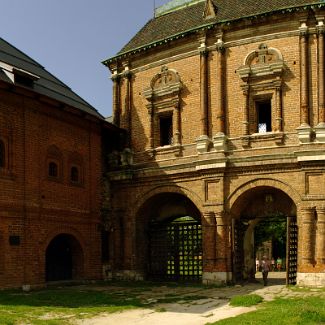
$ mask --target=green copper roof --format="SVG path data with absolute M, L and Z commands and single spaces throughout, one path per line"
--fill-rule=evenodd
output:
M 181 9 L 187 6 L 195 4 L 199 2 L 206 1 L 204 0 L 173 0 L 161 6 L 156 9 L 155 10 L 155 17 L 156 17 L 169 13 L 169 12 Z
M 212 0 L 216 13 L 216 17 L 205 19 L 203 14 L 205 9 L 206 0 L 173 0 L 157 9 L 156 16 L 149 20 L 141 30 L 121 49 L 117 55 L 102 62 L 106 65 L 122 57 L 164 44 L 173 40 L 178 39 L 203 28 L 213 28 L 214 25 L 221 24 L 228 24 L 243 19 L 255 19 L 260 16 L 269 15 L 276 13 L 285 13 L 289 14 L 295 11 L 307 10 L 311 8 L 325 8 L 325 0 Z

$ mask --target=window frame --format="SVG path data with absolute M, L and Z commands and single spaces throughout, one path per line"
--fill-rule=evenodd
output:
M 173 114 L 171 113 L 169 114 L 162 114 L 158 117 L 159 119 L 159 147 L 162 147 L 169 146 L 173 145 L 173 137 L 174 133 L 173 126 Z
M 272 98 L 270 97 L 263 97 L 265 98 L 255 99 L 254 102 L 256 118 L 256 133 L 263 134 L 271 132 L 273 132 L 273 128 L 272 124 L 273 120 L 272 115 Z M 261 131 L 259 126 L 261 121 L 261 110 L 265 110 L 265 108 L 262 109 L 261 107 L 266 106 L 267 104 L 267 108 L 268 112 L 266 112 L 265 117 L 267 114 L 266 125 L 266 131 Z
M 62 182 L 63 180 L 63 157 L 61 151 L 54 145 L 49 146 L 49 147 L 47 151 L 46 164 L 46 176 L 47 180 L 51 181 Z M 57 168 L 57 176 L 51 175 L 50 174 L 50 164 L 52 163 L 56 164 Z

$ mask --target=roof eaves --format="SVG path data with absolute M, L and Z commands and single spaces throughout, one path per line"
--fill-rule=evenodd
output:
M 179 33 L 177 33 L 166 38 L 158 40 L 154 42 L 149 43 L 143 46 L 140 46 L 131 50 L 119 53 L 115 56 L 101 62 L 105 65 L 107 66 L 110 63 L 118 59 L 126 56 L 130 54 L 134 54 L 143 51 L 145 51 L 152 48 L 169 42 L 173 40 L 182 38 L 191 33 L 195 32 L 199 30 L 209 29 L 213 27 L 213 26 L 217 24 L 217 22 L 211 22 L 206 24 L 198 26 L 194 28 L 183 31 Z
M 138 53 L 168 42 L 177 39 L 185 37 L 186 35 L 199 30 L 205 29 L 209 29 L 216 25 L 225 24 L 229 25 L 236 22 L 246 19 L 254 19 L 272 14 L 278 12 L 284 13 L 303 10 L 316 7 L 320 8 L 325 7 L 325 3 L 319 3 L 311 3 L 298 6 L 295 6 L 279 8 L 275 10 L 262 12 L 257 14 L 245 16 L 239 18 L 231 19 L 227 19 L 211 22 L 207 24 L 198 26 L 194 28 L 175 34 L 166 38 L 162 39 L 134 48 L 134 49 L 119 53 L 116 55 L 101 62 L 106 66 L 108 66 L 108 64 L 113 62 L 128 55 Z

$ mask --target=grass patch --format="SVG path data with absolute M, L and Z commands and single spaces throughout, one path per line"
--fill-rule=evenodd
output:
M 59 289 L 51 289 L 35 291 L 28 293 L 24 293 L 20 291 L 0 291 L 0 325 L 9 325 L 22 323 L 26 324 L 49 325 L 60 325 L 71 324 L 70 320 L 74 318 L 80 318 L 89 317 L 101 313 L 110 313 L 130 309 L 137 308 L 146 306 L 141 301 L 132 294 L 116 295 L 113 293 L 103 291 L 88 290 L 65 288 Z
M 264 302 L 258 310 L 232 318 L 227 319 L 208 324 L 225 325 L 261 325 L 270 324 L 293 325 L 306 325 L 325 324 L 325 300 L 320 297 L 307 297 L 305 298 L 292 298 L 290 299 L 278 298 L 270 302 Z
M 264 299 L 260 296 L 255 294 L 252 294 L 248 295 L 236 296 L 232 298 L 231 297 L 230 304 L 231 306 L 244 307 L 249 307 L 257 304 L 262 302 L 263 300 Z

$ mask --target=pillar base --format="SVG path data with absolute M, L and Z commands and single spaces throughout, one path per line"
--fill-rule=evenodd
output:
M 117 280 L 126 280 L 139 281 L 143 281 L 144 279 L 144 275 L 140 272 L 132 270 L 119 270 L 121 271 L 117 271 L 113 272 L 112 277 L 112 279 Z
M 309 125 L 304 123 L 296 129 L 297 131 L 299 140 L 301 144 L 310 143 L 311 137 L 311 130 L 312 130 L 310 126 Z
M 197 152 L 200 153 L 206 153 L 208 150 L 211 143 L 211 142 L 210 138 L 206 135 L 201 135 L 200 137 L 196 139 L 196 143 Z
M 325 123 L 323 122 L 320 123 L 315 127 L 316 141 L 320 143 L 325 143 Z
M 202 279 L 202 283 L 206 285 L 215 284 L 220 284 L 224 285 L 232 281 L 232 272 L 203 272 Z
M 325 287 L 325 273 L 303 273 L 297 272 L 297 276 L 296 280 L 297 286 L 312 287 Z
M 220 132 L 213 136 L 213 143 L 215 150 L 219 151 L 223 151 L 227 150 L 227 144 L 226 146 L 227 141 L 227 137 L 224 133 Z

